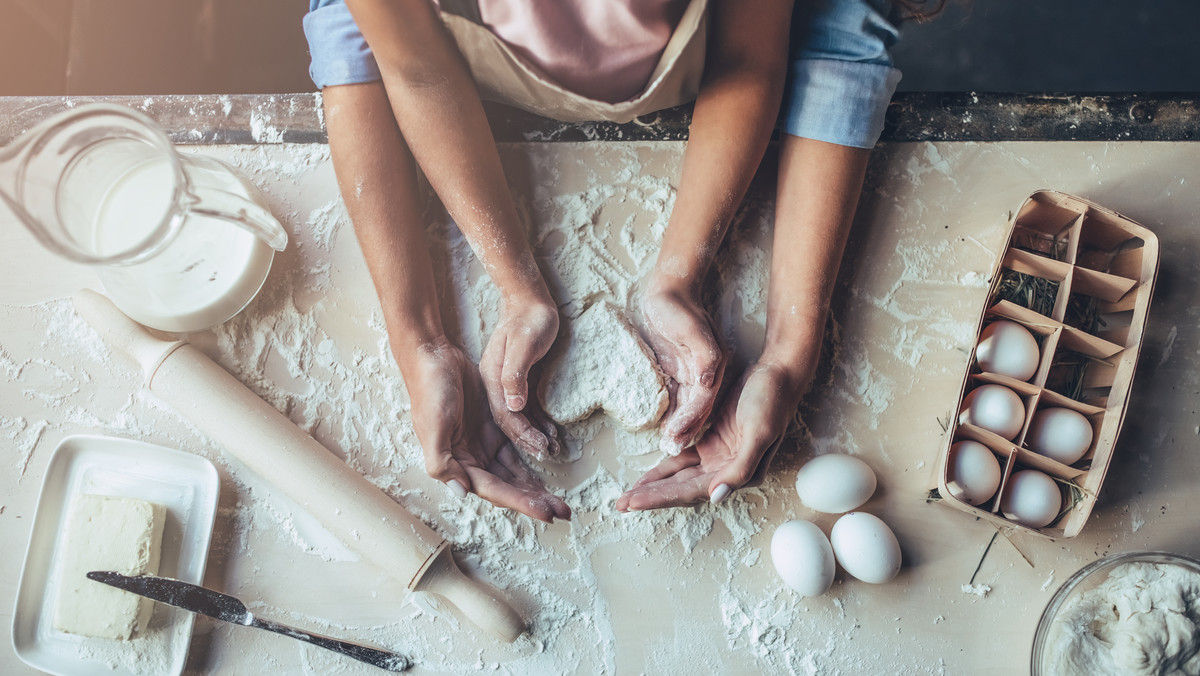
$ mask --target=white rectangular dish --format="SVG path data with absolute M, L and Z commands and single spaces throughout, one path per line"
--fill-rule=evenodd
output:
M 168 513 L 163 533 L 159 574 L 201 585 L 219 496 L 219 479 L 213 464 L 203 457 L 156 445 L 118 438 L 80 435 L 63 438 L 49 463 L 42 487 L 17 594 L 12 636 L 15 652 L 27 665 L 58 676 L 78 676 L 100 673 L 116 676 L 177 675 L 184 671 L 194 618 L 192 613 L 157 603 L 146 631 L 129 642 L 87 638 L 60 632 L 51 626 L 61 570 L 65 521 L 72 500 L 76 495 L 93 494 L 140 498 L 163 505 Z

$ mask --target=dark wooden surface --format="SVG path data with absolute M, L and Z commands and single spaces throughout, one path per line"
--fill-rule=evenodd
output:
M 1191 141 L 1200 137 L 1200 97 L 1188 95 L 1063 95 L 939 93 L 901 93 L 890 104 L 883 142 L 944 141 Z M 6 144 L 44 118 L 80 105 L 101 100 L 140 109 L 163 126 L 174 143 L 189 144 L 314 143 L 326 142 L 319 93 L 271 95 L 182 95 L 82 97 L 0 97 L 0 144 Z M 561 123 L 502 106 L 487 105 L 497 142 L 561 142 L 685 140 L 688 132 L 691 108 L 683 105 L 627 124 L 601 123 Z

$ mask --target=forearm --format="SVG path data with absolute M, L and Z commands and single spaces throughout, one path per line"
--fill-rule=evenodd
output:
M 695 288 L 708 269 L 762 159 L 778 114 L 786 72 L 787 34 L 790 2 L 769 2 L 754 6 L 733 2 L 713 3 L 712 29 L 715 34 L 703 85 L 695 104 L 676 202 L 664 239 L 651 288 Z
M 408 382 L 414 359 L 424 346 L 435 345 L 445 337 L 435 290 L 434 275 L 422 218 L 422 208 L 413 160 L 394 121 L 382 84 L 374 83 L 328 87 L 323 92 L 326 125 L 339 188 L 379 296 L 393 351 Z
M 767 307 L 767 333 L 762 360 L 784 366 L 805 383 L 811 378 L 820 349 L 830 298 L 864 179 L 869 150 L 838 145 L 787 135 L 781 141 L 771 273 Z
M 390 99 L 392 113 L 415 160 L 508 302 L 533 298 L 548 302 L 549 295 L 516 212 L 488 123 L 473 80 L 453 41 L 428 1 L 396 2 L 389 0 L 351 0 L 348 4 L 375 55 Z

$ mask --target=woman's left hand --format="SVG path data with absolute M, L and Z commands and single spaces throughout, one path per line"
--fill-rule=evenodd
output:
M 759 485 L 763 480 L 808 384 L 808 379 L 781 365 L 760 361 L 748 370 L 717 411 L 715 421 L 696 445 L 675 456 L 667 458 L 644 476 L 616 502 L 616 510 L 624 512 L 688 505 L 707 501 L 720 502 L 738 488 Z

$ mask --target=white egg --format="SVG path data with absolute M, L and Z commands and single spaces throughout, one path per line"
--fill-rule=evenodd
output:
M 832 547 L 838 562 L 847 573 L 862 581 L 875 584 L 882 583 L 892 579 L 898 572 L 901 566 L 901 551 L 895 535 L 883 521 L 873 515 L 863 512 L 851 512 L 841 517 L 833 526 L 830 538 Z
M 1004 375 L 1023 381 L 1029 380 L 1036 372 L 1040 356 L 1038 344 L 1032 333 L 1023 326 L 1015 322 L 1003 320 L 993 322 L 983 329 L 975 352 L 978 365 L 982 371 Z
M 817 596 L 828 590 L 835 576 L 835 556 L 829 541 L 817 526 L 808 521 L 792 520 L 782 524 L 776 529 L 771 542 L 771 556 L 774 567 L 785 584 L 802 596 Z
M 956 443 L 951 447 L 947 486 L 953 496 L 972 505 L 979 505 L 987 501 L 997 492 L 1002 476 L 1002 471 L 998 460 L 994 453 L 984 445 L 972 440 L 965 440 Z
M 1049 475 L 1037 470 L 1022 470 L 1012 474 L 1004 489 L 1001 501 L 1001 510 L 1006 518 L 1017 523 L 1034 528 L 1041 528 L 1054 521 L 1062 508 L 1062 494 L 1056 482 Z
M 959 424 L 970 424 L 993 432 L 1006 439 L 1011 440 L 1019 433 L 1024 424 L 1025 410 L 1023 402 L 1014 391 L 1004 386 L 995 384 L 985 384 L 974 389 L 964 398 L 959 417 Z
M 877 484 L 876 476 L 869 466 L 859 458 L 842 454 L 827 454 L 813 458 L 801 467 L 796 476 L 796 490 L 801 501 L 805 506 L 820 512 L 837 514 L 851 511 L 863 505 L 875 491 Z
M 1082 414 L 1067 408 L 1056 407 L 1039 410 L 1033 417 L 1025 441 L 1030 449 L 1040 454 L 1068 465 L 1078 461 L 1090 447 L 1093 437 L 1093 429 L 1091 423 Z

